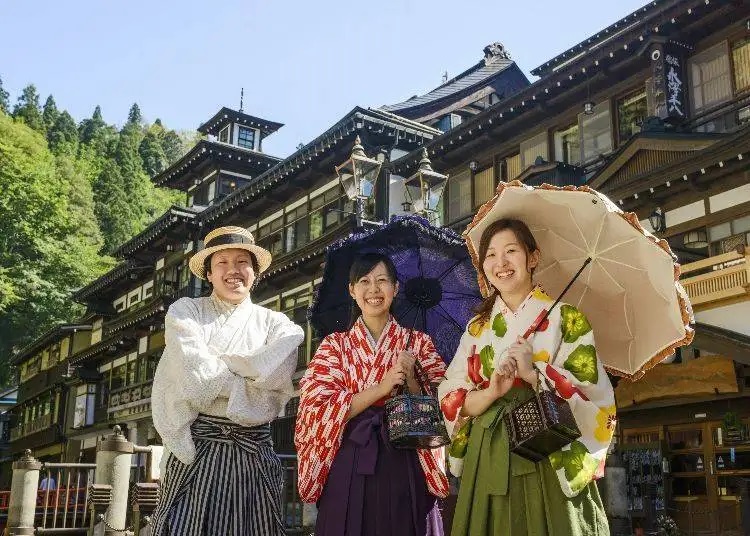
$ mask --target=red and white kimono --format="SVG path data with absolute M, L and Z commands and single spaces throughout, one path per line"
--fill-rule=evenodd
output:
M 402 327 L 393 319 L 389 320 L 374 348 L 366 326 L 360 316 L 350 331 L 331 334 L 323 340 L 300 382 L 300 404 L 296 421 L 295 436 L 299 467 L 298 490 L 303 502 L 315 502 L 320 497 L 334 459 L 340 447 L 347 416 L 354 395 L 380 382 L 385 374 L 395 363 L 400 352 L 405 349 L 411 330 Z M 415 354 L 430 383 L 442 380 L 446 367 L 428 335 L 414 330 L 408 350 Z M 440 449 L 419 449 L 418 456 L 425 475 L 428 489 L 434 496 L 445 497 L 448 493 L 448 482 L 444 470 L 444 451 Z

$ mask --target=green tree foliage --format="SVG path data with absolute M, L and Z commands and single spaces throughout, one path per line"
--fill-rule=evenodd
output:
M 3 88 L 2 79 L 0 76 L 0 112 L 8 114 L 9 109 L 9 93 Z
M 155 124 L 146 134 L 140 144 L 138 151 L 140 156 L 146 173 L 151 177 L 155 176 L 167 167 L 167 158 L 158 132 Z M 163 136 L 163 128 L 161 133 Z
M 66 152 L 70 154 L 76 154 L 78 146 L 78 130 L 74 120 L 67 111 L 63 111 L 57 118 L 54 124 L 48 130 L 47 137 L 50 149 L 56 154 L 62 152 Z
M 90 184 L 76 167 L 74 158 L 67 156 L 55 157 L 49 150 L 45 139 L 22 123 L 0 114 L 0 190 L 4 191 L 0 199 L 0 317 L 0 360 L 7 360 L 12 350 L 29 342 L 54 323 L 82 312 L 71 303 L 70 293 L 101 273 L 111 264 L 111 260 L 100 256 L 101 236 L 92 225 L 93 219 Z M 0 363 L 0 386 L 8 382 L 9 367 Z
M 33 85 L 27 86 L 17 100 L 12 116 L 8 115 L 8 93 L 4 91 L 0 80 L 0 235 L 0 387 L 13 380 L 8 361 L 13 352 L 27 344 L 58 322 L 78 320 L 84 309 L 70 300 L 70 294 L 111 268 L 115 261 L 108 255 L 147 226 L 171 205 L 183 202 L 184 193 L 155 187 L 149 178 L 178 160 L 195 140 L 195 134 L 167 130 L 159 119 L 151 125 L 145 124 L 137 103 L 131 107 L 127 123 L 119 130 L 104 121 L 100 107 L 96 106 L 91 117 L 77 124 L 69 113 L 58 108 L 52 95 L 40 109 L 38 93 Z
M 101 108 L 98 104 L 95 108 L 91 118 L 83 120 L 79 127 L 80 142 L 89 144 L 99 137 L 101 137 L 106 129 L 106 124 L 103 119 L 101 109 Z
M 137 103 L 134 103 L 131 107 L 129 111 L 128 118 L 128 123 L 131 124 L 140 125 L 143 120 L 141 112 L 139 107 Z
M 55 124 L 60 115 L 60 113 L 56 105 L 54 98 L 50 95 L 45 102 L 42 111 L 42 120 L 44 125 L 45 131 L 49 131 Z
M 115 161 L 108 160 L 94 183 L 94 190 L 95 212 L 104 240 L 104 251 L 112 253 L 121 244 L 128 240 L 138 227 L 131 218 L 128 196 L 120 169 Z
M 13 116 L 18 120 L 22 121 L 31 128 L 39 132 L 44 132 L 45 130 L 39 103 L 39 96 L 35 86 L 31 84 L 24 88 L 22 94 L 18 99 L 17 103 L 13 111 Z

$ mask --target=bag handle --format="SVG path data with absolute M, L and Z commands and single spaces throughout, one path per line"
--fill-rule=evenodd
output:
M 419 362 L 419 357 L 415 354 L 415 378 L 420 388 L 422 394 L 428 396 L 433 396 L 431 391 L 422 380 L 422 373 L 427 377 L 426 373 Z M 405 351 L 410 345 L 414 329 L 410 329 L 408 337 L 402 351 Z M 406 384 L 403 384 L 396 389 L 396 396 L 402 395 L 406 388 Z

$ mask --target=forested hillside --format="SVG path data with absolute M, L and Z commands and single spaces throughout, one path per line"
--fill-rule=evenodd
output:
M 77 122 L 67 111 L 59 108 L 50 94 L 42 105 L 36 88 L 29 84 L 13 102 L 0 80 L 0 387 L 12 381 L 9 363 L 13 350 L 22 347 L 58 322 L 76 320 L 84 310 L 70 301 L 70 293 L 110 269 L 117 262 L 109 255 L 122 243 L 142 230 L 172 204 L 184 204 L 184 194 L 154 187 L 149 178 L 177 160 L 196 141 L 196 133 L 178 133 L 167 128 L 157 118 L 151 125 L 145 122 L 137 104 L 132 104 L 127 121 L 121 128 L 105 123 L 99 106 L 94 107 L 92 116 Z

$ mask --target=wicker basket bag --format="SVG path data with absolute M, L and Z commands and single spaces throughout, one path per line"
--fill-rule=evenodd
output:
M 446 445 L 450 442 L 437 398 L 430 391 L 426 386 L 421 377 L 423 370 L 417 361 L 415 365 L 416 372 L 415 377 L 421 389 L 421 394 L 411 394 L 402 386 L 395 395 L 386 402 L 385 411 L 389 438 L 392 445 L 397 448 L 410 449 L 422 448 L 427 449 L 435 448 Z
M 531 461 L 538 462 L 581 436 L 580 432 L 571 409 L 567 401 L 557 395 L 553 387 L 545 377 L 545 381 L 550 390 L 542 390 L 537 385 L 537 391 L 533 397 L 517 405 L 503 417 L 508 431 L 511 451 Z

